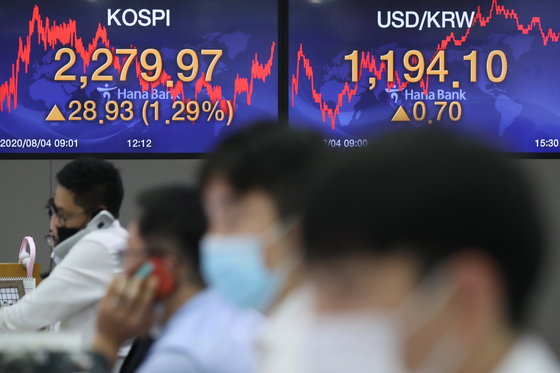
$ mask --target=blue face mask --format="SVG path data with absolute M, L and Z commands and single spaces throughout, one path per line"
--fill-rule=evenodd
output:
M 250 307 L 262 311 L 267 310 L 278 295 L 284 285 L 289 274 L 297 264 L 294 260 L 289 266 L 283 265 L 277 270 L 271 270 L 266 265 L 264 255 L 265 246 L 260 236 L 251 234 L 217 235 L 210 234 L 204 236 L 201 242 L 201 267 L 202 275 L 206 283 L 218 291 L 235 304 L 241 307 Z

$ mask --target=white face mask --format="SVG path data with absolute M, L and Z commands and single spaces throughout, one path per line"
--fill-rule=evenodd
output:
M 467 356 L 465 347 L 458 338 L 450 334 L 444 335 L 434 346 L 419 367 L 413 370 L 408 368 L 406 362 L 406 344 L 411 335 L 415 333 L 433 319 L 438 312 L 444 307 L 455 293 L 456 289 L 449 289 L 434 302 L 430 302 L 430 309 L 425 309 L 411 322 L 406 322 L 402 312 L 405 307 L 409 314 L 417 298 L 422 296 L 422 289 L 418 289 L 394 310 L 385 312 L 349 313 L 317 317 L 308 337 L 306 359 L 306 373 L 454 373 L 461 367 Z
M 340 315 L 342 316 L 321 317 L 315 324 L 310 333 L 307 373 L 341 373 L 345 372 L 360 373 L 398 373 L 405 372 L 399 349 L 402 344 L 402 334 L 399 330 L 399 324 L 388 318 L 376 318 L 369 315 Z

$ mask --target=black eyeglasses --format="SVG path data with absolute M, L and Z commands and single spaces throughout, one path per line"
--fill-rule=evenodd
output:
M 89 209 L 85 211 L 68 216 L 63 216 L 59 215 L 58 210 L 54 204 L 49 206 L 50 214 L 56 216 L 62 227 L 65 227 L 68 220 L 70 220 L 78 216 L 82 215 L 86 215 L 91 213 L 96 210 L 94 209 Z

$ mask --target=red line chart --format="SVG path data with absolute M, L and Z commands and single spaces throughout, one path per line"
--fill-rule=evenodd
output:
M 100 42 L 106 49 L 111 49 L 114 55 L 115 47 L 111 48 L 108 36 L 107 29 L 99 24 L 95 35 L 90 43 L 84 43 L 83 39 L 77 35 L 76 20 L 71 20 L 67 23 L 58 24 L 54 21 L 50 21 L 48 17 L 42 18 L 39 11 L 39 7 L 35 5 L 32 18 L 29 22 L 29 33 L 23 40 L 20 36 L 17 59 L 12 65 L 12 73 L 10 78 L 0 86 L 0 111 L 4 112 L 4 103 L 10 113 L 12 108 L 17 109 L 18 80 L 22 67 L 27 74 L 30 61 L 31 49 L 34 44 L 33 40 L 36 33 L 38 45 L 43 47 L 45 51 L 61 45 L 73 47 L 82 60 L 84 73 L 90 64 L 92 56 Z M 251 66 L 251 76 L 248 78 L 240 77 L 238 73 L 234 83 L 233 109 L 238 95 L 246 93 L 247 97 L 247 104 L 250 105 L 254 87 L 253 83 L 256 78 L 265 82 L 267 77 L 271 75 L 276 43 L 272 42 L 269 59 L 264 63 L 260 63 L 256 53 Z M 213 104 L 219 100 L 221 109 L 227 114 L 229 110 L 227 103 L 222 94 L 222 87 L 218 85 L 213 85 L 206 81 L 204 73 L 195 83 L 195 100 L 201 91 L 205 88 Z M 145 81 L 141 76 L 142 70 L 137 57 L 135 57 L 135 74 L 143 91 L 155 88 L 161 84 L 165 87 L 167 82 L 173 78 L 163 70 L 159 79 L 151 83 Z M 173 88 L 167 88 L 175 100 L 180 94 L 183 100 L 188 100 L 185 95 L 183 82 L 179 80 Z M 121 60 L 118 56 L 114 56 L 113 63 L 113 67 L 120 73 L 122 66 Z

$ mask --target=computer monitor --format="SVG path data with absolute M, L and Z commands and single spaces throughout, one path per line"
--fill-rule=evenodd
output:
M 0 44 L 3 48 L 0 54 L 0 155 L 22 155 L 56 157 L 62 154 L 104 153 L 136 155 L 175 154 L 182 156 L 196 155 L 210 151 L 218 138 L 258 120 L 278 120 L 278 4 L 277 0 L 195 0 L 183 1 L 163 0 L 155 1 L 19 0 L 4 4 L 0 16 Z
M 292 125 L 319 130 L 323 135 L 326 143 L 337 148 L 367 147 L 367 140 L 380 134 L 407 127 L 441 126 L 473 136 L 511 153 L 555 153 L 560 151 L 560 29 L 560 2 L 553 0 L 499 0 L 429 1 L 407 0 L 383 1 L 356 0 L 289 0 L 289 114 Z

